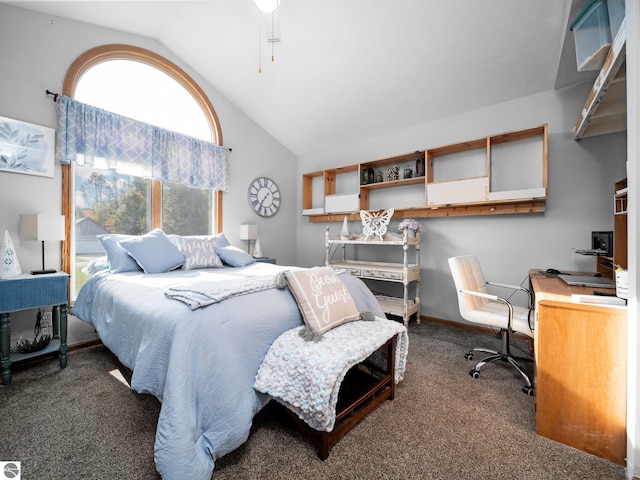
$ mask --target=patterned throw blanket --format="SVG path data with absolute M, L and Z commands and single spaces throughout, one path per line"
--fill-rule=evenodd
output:
M 356 321 L 339 326 L 325 333 L 320 342 L 307 342 L 298 334 L 303 327 L 294 328 L 280 335 L 271 346 L 263 361 L 256 377 L 254 388 L 271 396 L 297 414 L 299 418 L 315 430 L 322 431 L 330 431 L 334 429 L 338 396 L 342 381 L 350 368 L 368 358 L 389 339 L 397 334 L 396 351 L 395 378 L 396 384 L 403 379 L 408 349 L 408 336 L 406 328 L 402 323 L 377 317 L 374 321 Z
M 202 281 L 204 282 L 182 286 L 179 285 L 168 288 L 165 292 L 165 297 L 181 301 L 189 306 L 192 311 L 216 303 L 233 296 L 243 295 L 268 289 L 275 288 L 274 278 L 271 274 L 271 276 L 259 277 L 252 279 L 242 279 L 219 282 L 221 281 L 212 282 Z

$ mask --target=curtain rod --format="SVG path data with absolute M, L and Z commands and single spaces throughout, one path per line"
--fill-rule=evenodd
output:
M 53 96 L 53 100 L 55 103 L 60 95 L 60 94 L 52 92 L 47 89 L 46 92 L 47 95 L 51 95 Z

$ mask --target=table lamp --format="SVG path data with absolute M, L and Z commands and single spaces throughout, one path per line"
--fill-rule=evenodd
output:
M 29 241 L 42 241 L 42 270 L 35 270 L 30 273 L 34 275 L 40 274 L 55 273 L 56 269 L 45 269 L 45 241 L 60 241 L 65 240 L 65 219 L 64 215 L 47 214 L 20 214 L 20 219 L 19 226 L 21 239 Z
M 251 240 L 256 240 L 258 237 L 258 226 L 250 224 L 242 224 L 240 232 L 240 239 L 248 241 L 247 251 L 250 255 L 251 251 L 250 244 L 251 246 Z

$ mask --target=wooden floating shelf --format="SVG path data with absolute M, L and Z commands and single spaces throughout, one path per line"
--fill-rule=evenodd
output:
M 425 183 L 425 176 L 415 177 L 409 178 L 390 181 L 386 181 L 368 184 L 359 185 L 361 190 L 372 190 L 384 188 L 396 187 L 406 185 L 420 184 Z
M 438 217 L 468 216 L 481 215 L 514 214 L 534 213 L 545 212 L 546 199 L 510 203 L 475 204 L 463 205 L 453 205 L 422 207 L 417 207 L 405 209 L 396 209 L 394 212 L 394 218 L 415 218 Z M 360 212 L 348 212 L 346 213 L 323 214 L 310 216 L 309 221 L 313 223 L 334 222 L 343 221 L 346 215 L 348 221 L 360 221 Z
M 539 126 L 492 135 L 481 138 L 391 157 L 303 174 L 302 214 L 309 217 L 309 221 L 316 223 L 342 221 L 346 216 L 348 220 L 358 221 L 362 210 L 381 210 L 380 205 L 390 203 L 382 190 L 395 189 L 393 194 L 403 205 L 395 206 L 394 218 L 410 218 L 531 213 L 544 212 L 547 192 L 548 125 Z M 345 180 L 341 180 L 343 189 L 337 189 L 338 176 L 345 174 L 347 185 L 358 184 L 350 193 L 344 193 Z M 406 174 L 406 179 L 392 176 L 392 165 L 399 173 Z M 412 186 L 423 187 L 422 194 L 418 189 L 402 188 Z M 313 201 L 314 192 L 323 198 Z M 522 182 L 523 171 L 526 172 L 526 182 Z M 373 175 L 381 181 L 370 181 Z M 387 177 L 386 181 L 380 180 L 381 176 Z

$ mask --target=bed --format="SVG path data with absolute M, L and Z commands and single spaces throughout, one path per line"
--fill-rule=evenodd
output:
M 73 307 L 72 314 L 94 326 L 101 340 L 132 373 L 131 388 L 137 392 L 155 395 L 161 402 L 154 449 L 156 468 L 164 479 L 211 479 L 215 460 L 235 449 L 247 440 L 254 416 L 271 398 L 253 389 L 256 374 L 271 344 L 283 333 L 304 323 L 297 303 L 288 289 L 273 288 L 269 283 L 199 307 L 167 293 L 189 291 L 189 286 L 220 285 L 256 284 L 290 268 L 266 263 L 256 263 L 232 267 L 225 263 L 212 268 L 179 269 L 159 272 L 113 268 L 115 261 L 109 256 L 111 270 L 102 270 L 90 276 L 83 286 Z M 347 287 L 358 309 L 384 317 L 378 303 L 361 280 L 342 273 L 341 278 Z

